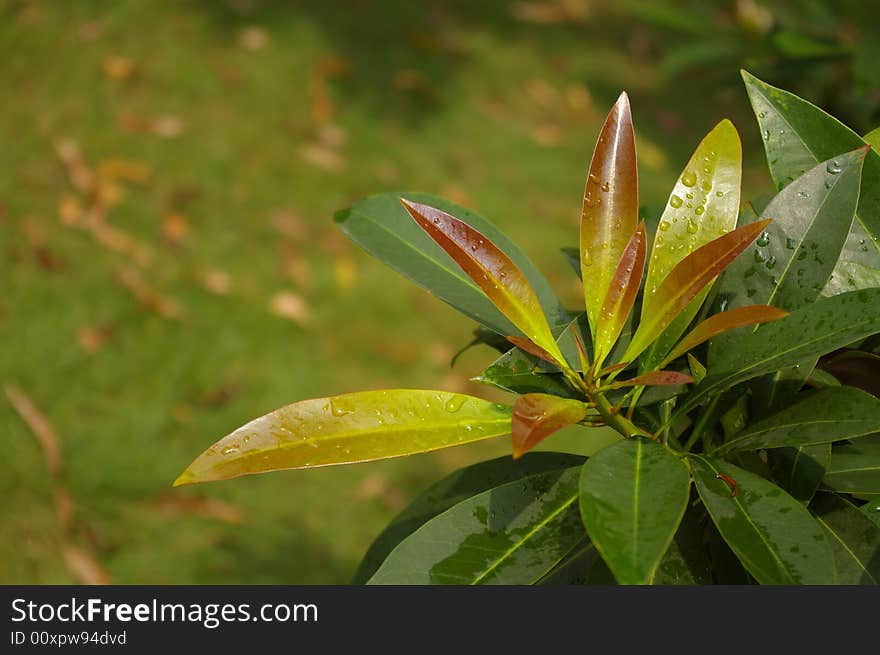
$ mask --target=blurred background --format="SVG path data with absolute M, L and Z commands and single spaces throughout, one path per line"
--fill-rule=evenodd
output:
M 471 338 L 472 323 L 348 243 L 332 222 L 334 212 L 371 193 L 405 188 L 446 196 L 483 213 L 521 243 L 572 307 L 580 303 L 579 285 L 558 248 L 575 244 L 584 178 L 601 121 L 622 89 L 630 93 L 638 139 L 642 205 L 659 208 L 693 148 L 716 121 L 729 116 L 742 134 L 745 154 L 744 198 L 770 192 L 761 143 L 739 76 L 740 67 L 818 103 L 863 134 L 880 122 L 880 29 L 873 4 L 859 0 L 743 1 L 461 0 L 315 0 L 47 1 L 0 0 L 0 386 L 0 583 L 345 583 L 381 527 L 417 493 L 454 468 L 509 451 L 504 440 L 387 462 L 270 474 L 172 490 L 169 484 L 207 446 L 250 419 L 294 400 L 380 387 L 438 388 L 486 395 L 467 380 L 495 358 L 487 347 L 468 350 L 451 369 L 450 357 Z

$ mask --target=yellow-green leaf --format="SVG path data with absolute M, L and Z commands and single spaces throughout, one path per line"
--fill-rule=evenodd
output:
M 634 305 L 639 289 L 644 268 L 646 253 L 646 237 L 644 223 L 641 223 L 631 237 L 620 258 L 598 318 L 594 348 L 595 365 L 600 368 L 606 356 L 610 353 L 624 326 Z
M 304 468 L 367 461 L 424 452 L 510 433 L 511 411 L 509 407 L 466 395 L 440 391 L 404 389 L 360 392 L 297 402 L 253 420 L 217 442 L 200 455 L 173 484 L 178 485 L 226 479 L 248 474 L 287 469 Z
M 664 360 L 661 364 L 661 368 L 700 344 L 720 334 L 739 327 L 762 324 L 783 318 L 788 315 L 787 311 L 768 305 L 750 305 L 715 314 L 697 325 L 673 350 Z
M 522 272 L 511 259 L 485 236 L 464 222 L 438 209 L 422 204 L 400 199 L 403 205 L 415 221 L 436 243 L 442 247 L 509 320 L 533 342 L 561 362 L 565 361 L 556 343 L 536 293 Z
M 577 423 L 586 417 L 586 405 L 582 402 L 539 393 L 521 395 L 514 404 L 511 426 L 513 457 L 518 458 L 527 452 L 544 439 L 563 427 Z
M 628 240 L 635 230 L 638 218 L 638 179 L 633 125 L 628 97 L 622 93 L 606 119 L 595 147 L 585 188 L 580 229 L 580 256 L 586 308 L 591 332 L 595 339 L 601 310 L 617 266 Z
M 662 333 L 669 325 L 708 284 L 756 238 L 769 223 L 769 219 L 739 227 L 700 247 L 678 263 L 666 277 L 650 298 L 645 300 L 643 305 L 642 320 L 622 360 L 631 361 Z
M 642 317 L 646 317 L 646 309 L 669 272 L 689 254 L 718 237 L 734 229 L 739 211 L 742 161 L 741 144 L 737 131 L 729 120 L 722 120 L 700 143 L 675 185 L 661 217 L 655 237 L 645 285 Z M 658 362 L 681 335 L 695 316 L 709 289 L 705 287 L 691 302 L 669 329 L 673 334 L 664 334 L 649 354 L 649 366 Z

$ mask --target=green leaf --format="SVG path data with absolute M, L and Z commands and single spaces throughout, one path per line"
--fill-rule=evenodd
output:
M 743 78 L 764 139 L 771 174 L 777 187 L 781 188 L 817 164 L 865 145 L 866 141 L 836 119 L 812 104 L 790 93 L 769 85 L 742 70 Z M 840 261 L 857 262 L 873 268 L 880 268 L 880 154 L 871 151 L 865 159 L 862 190 L 855 222 Z
M 867 494 L 880 493 L 880 452 L 866 452 L 850 447 L 845 447 L 832 450 L 831 462 L 822 481 L 822 486 L 831 489 L 842 492 Z
M 799 395 L 797 401 L 771 415 L 749 425 L 731 439 L 717 447 L 711 454 L 717 455 L 734 451 L 823 444 L 862 436 L 880 430 L 880 399 L 853 387 L 831 387 Z
M 818 488 L 831 461 L 831 444 L 822 444 L 792 448 L 786 447 L 769 450 L 767 454 L 770 473 L 774 480 L 790 495 L 805 504 L 810 502 Z
M 577 481 L 580 468 L 572 468 L 535 474 L 497 487 L 461 502 L 425 523 L 395 548 L 369 582 L 375 584 L 533 584 L 550 572 L 584 537 L 577 510 Z
M 254 420 L 228 435 L 209 448 L 175 481 L 175 485 L 226 479 L 252 473 L 367 461 L 429 451 L 510 433 L 511 408 L 466 395 L 440 391 L 416 390 L 383 390 L 361 392 L 301 401 L 281 408 Z
M 859 510 L 864 514 L 876 525 L 880 528 L 880 496 L 872 496 Z
M 880 127 L 873 130 L 864 136 L 863 140 L 870 145 L 880 155 Z
M 517 348 L 513 348 L 494 362 L 476 377 L 472 378 L 474 381 L 496 387 L 503 390 L 519 394 L 534 393 L 544 393 L 567 398 L 580 399 L 584 396 L 572 388 L 561 374 L 546 372 L 541 366 L 537 357 L 528 354 Z
M 688 507 L 688 509 L 665 555 L 661 561 L 654 579 L 654 585 L 703 585 L 712 583 L 712 567 L 705 541 L 703 520 L 706 515 L 702 508 Z
M 712 519 L 722 536 L 752 576 L 761 584 L 832 584 L 835 580 L 835 568 L 831 548 L 822 529 L 802 504 L 775 485 L 754 474 L 719 459 L 693 455 L 691 465 L 698 492 Z M 726 476 L 736 482 L 738 491 L 735 495 L 726 481 L 717 476 Z
M 809 507 L 819 523 L 825 530 L 834 553 L 837 572 L 837 583 L 845 585 L 876 584 L 880 583 L 880 527 L 854 505 L 836 494 L 819 493 Z
M 848 153 L 814 167 L 782 190 L 762 212 L 761 217 L 773 219 L 758 239 L 725 272 L 718 285 L 718 293 L 728 310 L 758 303 L 772 305 L 788 310 L 794 310 L 816 299 L 829 280 L 846 242 L 857 206 L 864 150 Z
M 604 122 L 593 154 L 585 187 L 580 226 L 580 264 L 586 309 L 592 336 L 596 336 L 603 302 L 610 289 L 618 263 L 630 237 L 635 232 L 638 219 L 638 179 L 634 132 L 628 97 L 624 91 L 620 96 Z
M 586 538 L 574 546 L 570 552 L 563 557 L 557 565 L 537 582 L 538 585 L 578 585 L 587 584 L 587 579 L 590 571 L 597 561 L 601 562 L 601 558 L 590 540 Z
M 450 256 L 417 225 L 399 203 L 400 196 L 436 207 L 458 217 L 487 237 L 513 261 L 526 277 L 537 295 L 552 328 L 559 329 L 570 319 L 546 279 L 524 253 L 494 225 L 477 214 L 449 201 L 423 193 L 411 192 L 394 192 L 374 195 L 336 214 L 335 220 L 346 235 L 365 250 L 447 303 L 478 322 L 505 336 L 516 333 L 515 327 L 494 305 L 478 286 L 468 278 Z
M 577 466 L 583 463 L 583 457 L 553 453 L 530 453 L 517 460 L 505 456 L 457 470 L 424 491 L 407 507 L 392 520 L 374 541 L 362 560 L 351 584 L 365 584 L 391 552 L 399 543 L 432 518 L 475 495 L 534 474 Z
M 580 481 L 580 502 L 581 514 L 589 536 L 620 584 L 650 584 L 684 514 L 688 502 L 690 481 L 687 464 L 661 445 L 646 439 L 634 438 L 618 442 L 600 451 L 587 461 L 583 468 Z
M 827 353 L 876 333 L 880 331 L 880 289 L 865 289 L 818 300 L 793 312 L 786 318 L 761 326 L 756 331 L 738 335 L 724 350 L 710 348 L 709 373 L 702 383 L 694 387 L 686 402 L 680 407 L 679 412 L 686 412 L 701 403 L 708 397 L 734 385 L 766 373 L 797 364 L 807 358 Z

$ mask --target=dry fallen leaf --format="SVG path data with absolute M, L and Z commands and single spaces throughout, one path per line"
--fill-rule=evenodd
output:
M 257 26 L 251 26 L 242 30 L 239 34 L 238 40 L 240 45 L 247 50 L 254 51 L 263 49 L 269 42 L 269 35 L 265 29 Z
M 103 70 L 105 75 L 109 78 L 116 80 L 126 80 L 131 78 L 137 73 L 137 65 L 135 61 L 128 57 L 117 55 L 110 55 L 105 58 L 103 62 Z
M 321 144 L 306 144 L 300 148 L 299 153 L 303 160 L 310 164 L 330 172 L 336 173 L 341 172 L 345 169 L 346 163 L 344 157 L 334 149 Z
M 308 324 L 310 320 L 310 313 L 309 308 L 305 300 L 297 294 L 292 292 L 287 291 L 285 292 L 279 292 L 272 296 L 269 302 L 269 310 L 271 314 L 288 319 L 298 324 L 303 326 Z
M 152 503 L 156 509 L 173 516 L 186 515 L 192 515 L 215 519 L 232 524 L 244 523 L 245 515 L 240 509 L 228 503 L 214 499 L 195 496 L 186 496 L 175 492 L 175 494 L 165 494 Z
M 103 179 L 110 180 L 121 180 L 142 185 L 148 183 L 154 171 L 149 165 L 135 160 L 120 158 L 107 158 L 98 163 L 97 170 L 98 176 Z
M 186 239 L 189 230 L 188 226 L 188 222 L 185 216 L 178 212 L 170 212 L 163 217 L 162 224 L 162 235 L 165 240 L 173 245 L 179 245 Z
M 94 191 L 95 181 L 95 176 L 93 171 L 87 164 L 77 143 L 71 139 L 64 138 L 56 141 L 55 146 L 56 152 L 59 158 L 66 169 L 72 183 L 76 189 L 83 193 L 88 193 Z
M 78 345 L 87 353 L 95 353 L 108 343 L 112 341 L 115 335 L 115 326 L 110 323 L 106 323 L 98 325 L 87 326 L 78 331 L 77 338 Z
M 230 292 L 232 285 L 232 279 L 228 272 L 218 269 L 208 269 L 203 271 L 200 277 L 204 288 L 217 295 L 226 295 Z
M 184 313 L 183 307 L 175 300 L 159 292 L 146 282 L 138 269 L 130 266 L 119 268 L 116 277 L 117 281 L 134 296 L 139 303 L 164 318 L 173 319 L 181 318 Z
M 78 547 L 68 544 L 62 545 L 62 553 L 68 568 L 78 580 L 80 584 L 89 585 L 107 585 L 111 583 L 111 579 L 109 574 L 97 561 L 90 553 Z
M 156 135 L 165 138 L 176 138 L 180 136 L 185 132 L 186 126 L 185 122 L 180 117 L 172 115 L 160 115 L 153 120 L 150 127 L 150 131 Z
M 15 385 L 10 384 L 4 386 L 4 391 L 12 406 L 29 428 L 40 446 L 50 475 L 55 476 L 59 470 L 62 462 L 60 444 L 57 432 L 46 417 L 36 407 L 29 397 Z

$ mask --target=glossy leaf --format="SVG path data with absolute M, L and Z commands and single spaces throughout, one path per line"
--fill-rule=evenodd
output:
M 814 105 L 793 94 L 771 86 L 744 71 L 743 78 L 764 139 L 771 175 L 780 189 L 817 164 L 863 146 L 866 142 L 846 126 Z M 854 262 L 880 269 L 880 155 L 872 151 L 865 159 L 862 190 L 854 223 L 840 261 Z
M 252 473 L 367 461 L 429 451 L 510 433 L 511 408 L 466 395 L 439 391 L 415 390 L 383 390 L 361 392 L 301 401 L 281 408 L 252 421 L 223 438 L 200 455 L 176 481 L 175 485 L 226 479 Z
M 687 353 L 688 364 L 692 376 L 697 383 L 701 382 L 706 377 L 707 371 L 704 365 L 691 353 Z
M 742 161 L 741 145 L 736 129 L 729 120 L 722 120 L 700 143 L 675 185 L 662 214 L 655 235 L 645 286 L 642 320 L 649 315 L 647 307 L 656 308 L 653 299 L 669 273 L 689 254 L 735 228 L 739 211 Z M 656 367 L 694 318 L 709 291 L 708 287 L 699 291 L 675 319 L 665 328 L 657 341 L 644 356 L 646 370 Z
M 489 385 L 507 391 L 519 394 L 534 393 L 542 393 L 569 398 L 583 398 L 582 394 L 571 387 L 560 373 L 548 373 L 541 368 L 537 357 L 532 356 L 518 348 L 513 348 L 499 358 L 472 380 L 480 383 Z
M 880 399 L 853 387 L 831 387 L 799 395 L 796 402 L 757 422 L 753 422 L 731 439 L 722 444 L 713 451 L 715 455 L 740 450 L 753 450 L 786 446 L 796 447 L 826 443 L 850 439 L 880 431 Z
M 880 287 L 880 268 L 871 267 L 855 262 L 838 260 L 836 267 L 822 291 L 822 296 L 831 296 L 857 289 Z
M 833 584 L 835 580 L 835 567 L 832 552 L 823 530 L 801 503 L 767 480 L 722 460 L 703 456 L 692 456 L 691 467 L 699 494 L 719 532 L 751 575 L 762 584 Z M 736 482 L 738 493 L 734 496 L 728 483 L 718 476 L 727 476 Z
M 522 251 L 494 225 L 479 215 L 452 202 L 427 194 L 411 192 L 376 194 L 336 214 L 335 221 L 349 238 L 367 251 L 442 300 L 476 321 L 502 335 L 515 334 L 515 328 L 480 289 L 465 275 L 448 254 L 415 223 L 399 202 L 400 196 L 438 208 L 460 218 L 505 252 L 524 274 L 537 294 L 552 326 L 561 326 L 568 322 L 568 316 L 546 279 Z
M 793 497 L 805 504 L 810 502 L 819 487 L 831 460 L 831 444 L 819 444 L 806 446 L 777 448 L 767 451 L 768 465 L 772 477 L 778 485 Z
M 369 584 L 533 584 L 550 572 L 585 536 L 576 510 L 578 467 L 539 473 L 491 489 L 461 502 L 425 523 L 397 546 L 370 580 Z
M 584 458 L 567 454 L 535 452 L 514 460 L 508 455 L 457 470 L 424 491 L 406 508 L 397 515 L 374 541 L 361 562 L 351 584 L 365 584 L 391 552 L 401 541 L 431 519 L 461 502 L 488 490 L 535 474 L 578 466 Z
M 864 142 L 872 146 L 875 151 L 876 152 L 880 153 L 880 127 L 879 127 L 866 134 L 863 138 Z
M 667 386 L 689 384 L 695 381 L 690 375 L 675 371 L 655 371 L 632 378 L 616 382 L 611 386 L 618 388 L 634 386 Z
M 549 353 L 557 361 L 563 361 L 537 295 L 524 274 L 506 254 L 479 231 L 460 220 L 438 209 L 402 198 L 401 202 L 416 222 L 430 237 L 436 241 L 511 322 L 532 342 Z
M 580 481 L 580 502 L 581 514 L 589 536 L 620 584 L 650 584 L 682 518 L 688 502 L 690 480 L 687 464 L 656 442 L 641 438 L 622 440 L 596 453 L 584 465 Z
M 644 222 L 641 222 L 633 234 L 622 253 L 598 316 L 594 348 L 596 365 L 600 367 L 613 347 L 629 318 L 639 290 L 644 269 L 646 250 L 646 238 Z
M 596 335 L 601 309 L 620 258 L 628 241 L 635 230 L 638 217 L 638 179 L 633 125 L 628 97 L 623 92 L 606 119 L 595 147 L 585 187 L 580 230 L 581 277 L 584 283 L 585 302 L 592 336 Z
M 831 277 L 848 237 L 857 205 L 865 151 L 855 151 L 816 165 L 780 192 L 761 213 L 762 217 L 773 219 L 755 243 L 727 269 L 718 286 L 719 294 L 730 309 L 758 303 L 770 304 L 788 310 L 794 310 L 816 299 Z
M 880 289 L 865 289 L 818 300 L 792 313 L 787 317 L 760 327 L 754 332 L 739 336 L 732 345 L 722 350 L 710 350 L 709 375 L 698 385 L 694 387 L 686 402 L 679 408 L 680 412 L 688 411 L 716 393 L 757 376 L 796 364 L 807 358 L 822 355 L 857 341 L 880 331 Z
M 751 325 L 761 324 L 784 318 L 789 313 L 778 308 L 766 305 L 751 305 L 714 314 L 700 323 L 687 335 L 679 343 L 665 359 L 661 364 L 661 368 L 707 340 L 734 329 Z
M 736 229 L 696 249 L 675 266 L 652 295 L 644 300 L 642 311 L 642 320 L 623 358 L 631 361 L 642 352 L 653 340 L 657 338 L 694 298 L 704 288 L 759 235 L 769 221 L 760 221 Z
M 836 494 L 820 493 L 811 504 L 810 508 L 819 523 L 825 530 L 834 553 L 837 575 L 837 583 L 844 585 L 880 585 L 880 527 L 854 505 Z
M 880 493 L 880 452 L 865 452 L 850 448 L 835 449 L 832 452 L 831 462 L 822 481 L 822 486 L 837 491 L 850 493 L 869 494 Z
M 544 439 L 564 427 L 577 423 L 586 417 L 586 405 L 582 402 L 544 394 L 526 394 L 518 397 L 514 405 L 511 426 L 513 457 L 519 458 Z

